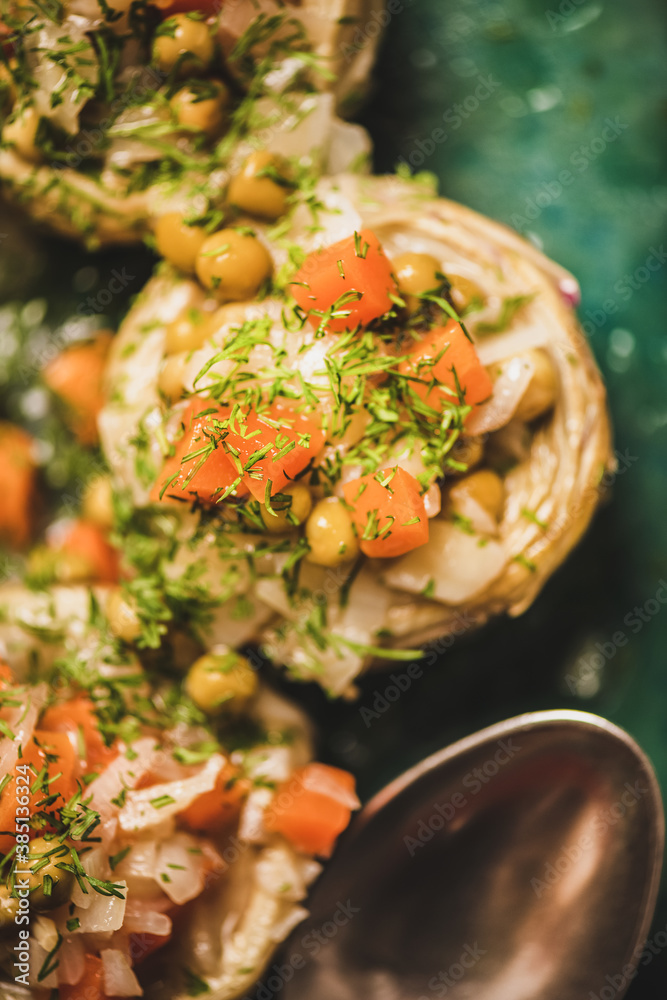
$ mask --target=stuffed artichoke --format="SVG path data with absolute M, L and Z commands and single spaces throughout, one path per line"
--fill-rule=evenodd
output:
M 150 233 L 154 218 L 176 208 L 194 218 L 214 220 L 231 177 L 267 167 L 248 158 L 262 150 L 297 157 L 319 169 L 343 169 L 370 148 L 362 129 L 339 121 L 336 111 L 361 93 L 373 61 L 374 44 L 354 45 L 355 26 L 382 8 L 377 0 L 340 0 L 326 4 L 313 0 L 294 7 L 269 0 L 218 5 L 207 0 L 152 0 L 148 3 L 72 0 L 52 5 L 12 0 L 2 12 L 5 61 L 0 64 L 0 183 L 7 198 L 21 202 L 32 216 L 65 234 L 95 244 L 138 240 Z
M 289 232 L 276 241 L 261 224 L 224 229 L 207 237 L 193 266 L 199 282 L 164 264 L 145 289 L 114 340 L 107 372 L 108 401 L 99 418 L 102 443 L 119 492 L 117 541 L 133 569 L 125 591 L 137 617 L 138 640 L 146 643 L 156 615 L 142 595 L 149 579 L 159 578 L 166 597 L 159 613 L 196 629 L 205 642 L 262 643 L 268 654 L 301 678 L 318 679 L 334 694 L 342 694 L 368 662 L 415 655 L 412 647 L 481 624 L 494 614 L 523 612 L 584 532 L 599 501 L 612 460 L 604 388 L 572 308 L 578 290 L 573 279 L 513 233 L 409 180 L 344 176 L 320 182 L 315 197 L 292 213 Z

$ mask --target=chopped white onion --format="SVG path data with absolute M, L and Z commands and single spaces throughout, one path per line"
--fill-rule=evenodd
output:
M 276 844 L 268 847 L 263 851 L 256 866 L 256 881 L 267 892 L 293 902 L 301 901 L 305 897 L 307 890 L 307 883 L 298 863 L 298 856 L 286 845 Z
M 351 585 L 346 606 L 340 607 L 335 600 L 330 600 L 328 627 L 339 642 L 333 641 L 328 650 L 313 649 L 312 654 L 320 666 L 318 680 L 336 697 L 346 691 L 368 657 L 363 648 L 376 643 L 378 634 L 385 625 L 392 594 L 369 567 L 364 567 Z M 304 676 L 312 675 L 312 663 L 307 640 L 297 629 L 289 629 L 281 636 L 271 636 L 266 648 L 277 662 L 288 662 L 297 670 L 302 669 Z M 256 587 L 265 603 L 271 604 L 288 619 L 298 619 L 304 615 L 304 607 L 291 607 L 279 580 L 259 580 Z M 332 596 L 339 590 L 346 578 L 344 571 L 340 576 L 333 575 L 332 571 L 320 570 L 316 567 L 304 566 L 300 584 L 313 594 L 323 589 Z M 362 648 L 358 652 L 354 649 L 357 645 Z
M 73 914 L 81 921 L 76 933 L 109 933 L 120 929 L 123 925 L 126 902 L 127 888 L 123 881 L 114 879 L 114 884 L 119 885 L 123 898 L 113 895 L 103 895 L 94 890 L 91 886 L 87 886 L 91 904 L 85 909 L 77 906 Z M 85 864 L 85 855 L 81 862 Z
M 43 683 L 31 688 L 27 698 L 27 706 L 22 704 L 3 711 L 2 717 L 14 737 L 5 736 L 0 739 L 0 774 L 13 774 L 18 758 L 18 751 L 20 746 L 25 746 L 33 734 L 37 718 L 46 700 L 46 687 Z
M 273 797 L 273 792 L 266 788 L 253 788 L 248 795 L 241 810 L 238 831 L 239 838 L 242 842 L 253 844 L 264 843 L 267 838 L 267 832 L 264 823 L 264 814 Z
M 114 949 L 105 949 L 100 952 L 103 968 L 104 994 L 110 997 L 138 997 L 143 996 L 143 991 L 125 955 L 121 951 Z
M 172 921 L 168 915 L 155 909 L 154 903 L 130 898 L 127 903 L 123 930 L 129 933 L 143 933 L 166 937 L 172 932 Z
M 132 760 L 128 760 L 125 752 L 121 752 L 90 785 L 87 794 L 93 797 L 89 807 L 99 812 L 102 820 L 102 827 L 100 834 L 106 844 L 115 834 L 119 808 L 112 800 L 117 799 L 123 790 L 134 787 L 143 775 L 149 771 L 152 758 L 157 745 L 153 738 L 143 737 L 132 745 Z
M 129 891 L 129 898 L 143 903 L 147 899 L 153 906 L 160 895 L 155 884 L 154 878 L 157 864 L 156 860 L 157 842 L 153 840 L 138 840 L 131 843 L 129 852 L 116 866 L 114 873 L 115 877 L 126 881 Z
M 320 213 L 317 227 L 313 227 L 309 208 L 305 205 L 298 206 L 294 214 L 294 232 L 299 232 L 299 244 L 307 251 L 327 246 L 340 240 L 363 228 L 362 216 L 356 202 L 345 194 L 345 176 L 335 180 L 321 182 L 319 189 L 319 196 L 325 209 Z
M 200 795 L 215 788 L 216 780 L 225 762 L 225 758 L 219 754 L 214 754 L 193 777 L 157 784 L 140 790 L 127 792 L 125 804 L 119 814 L 119 827 L 126 832 L 144 831 L 151 828 L 163 826 L 165 822 L 184 810 Z
M 272 617 L 274 613 L 272 609 L 264 603 L 251 591 L 247 597 L 252 609 L 247 616 L 239 617 L 236 602 L 226 602 L 212 610 L 212 620 L 207 629 L 207 640 L 212 645 L 216 645 L 224 642 L 233 648 L 239 648 L 249 642 L 257 636 L 262 628 Z
M 478 535 L 497 536 L 499 532 L 498 523 L 491 513 L 473 496 L 464 492 L 456 500 L 456 512 L 469 523 L 471 527 Z
M 366 165 L 366 159 L 370 160 L 372 145 L 368 132 L 362 126 L 334 118 L 331 123 L 330 130 L 330 143 L 326 169 L 327 174 L 333 175 L 356 169 L 358 170 L 360 164 Z
M 478 337 L 475 343 L 475 349 L 483 365 L 487 366 L 498 362 L 507 360 L 534 349 L 548 346 L 552 340 L 552 333 L 544 323 L 528 323 L 517 319 L 509 329 L 497 334 Z
M 74 935 L 65 937 L 59 952 L 58 980 L 60 984 L 75 985 L 82 979 L 85 971 L 85 952 L 84 943 L 81 937 Z
M 218 878 L 225 867 L 222 860 L 210 845 L 184 832 L 178 832 L 158 848 L 155 878 L 165 894 L 177 905 L 182 905 L 199 895 L 205 886 L 208 874 L 215 878 L 213 873 L 217 871 Z
M 507 563 L 507 556 L 501 543 L 491 539 L 485 539 L 469 534 L 450 522 L 436 519 L 430 523 L 430 542 L 400 558 L 383 574 L 388 586 L 420 595 L 432 581 L 434 599 L 457 607 L 484 590 L 502 571 Z
M 440 488 L 437 483 L 433 483 L 426 492 L 423 497 L 427 517 L 430 519 L 438 515 L 441 510 L 442 501 Z
M 55 948 L 58 943 L 58 930 L 54 921 L 40 914 L 34 922 L 32 928 L 32 933 L 35 938 L 46 951 L 50 952 Z
M 292 113 L 287 113 L 283 102 L 272 97 L 263 97 L 256 101 L 257 120 L 262 123 L 258 131 L 262 144 L 268 146 L 275 155 L 311 160 L 315 157 L 321 159 L 327 149 L 334 112 L 334 100 L 331 94 L 307 94 Z M 242 142 L 235 153 L 235 157 L 245 156 L 252 146 L 245 150 Z M 258 146 L 256 137 L 253 146 Z
M 245 759 L 245 765 L 248 776 L 253 780 L 262 779 L 269 782 L 279 783 L 287 780 L 294 768 L 293 755 L 289 746 L 265 746 L 252 751 Z
M 95 51 L 87 35 L 89 26 L 82 17 L 69 16 L 61 23 L 55 20 L 45 22 L 39 30 L 26 35 L 26 44 L 31 70 L 37 86 L 33 94 L 33 100 L 40 115 L 48 118 L 72 136 L 79 130 L 79 112 L 88 99 L 88 95 L 79 85 L 79 80 L 96 84 L 99 72 Z M 72 57 L 67 55 L 67 50 L 76 51 L 76 73 L 67 73 L 66 62 L 72 62 Z M 50 52 L 59 54 L 55 60 L 50 57 Z M 55 93 L 59 99 L 53 100 Z
M 470 416 L 466 425 L 467 433 L 475 435 L 485 434 L 505 426 L 512 418 L 530 382 L 535 370 L 534 364 L 529 355 L 522 355 L 492 366 L 492 374 L 494 378 L 493 394 L 490 400 L 478 407 Z

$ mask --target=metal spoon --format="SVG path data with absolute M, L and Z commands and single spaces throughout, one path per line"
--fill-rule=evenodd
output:
M 431 756 L 390 784 L 364 807 L 316 885 L 309 904 L 312 916 L 293 933 L 284 952 L 252 996 L 262 1000 L 433 1000 L 442 996 L 461 1000 L 619 1000 L 631 982 L 656 902 L 664 840 L 664 820 L 658 783 L 648 759 L 627 733 L 597 716 L 566 710 L 530 713 L 490 727 Z

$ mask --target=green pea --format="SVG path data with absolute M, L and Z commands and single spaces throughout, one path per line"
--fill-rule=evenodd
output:
M 75 878 L 73 873 L 58 866 L 65 864 L 72 864 L 73 858 L 69 846 L 56 840 L 49 840 L 45 838 L 37 838 L 30 843 L 29 852 L 22 867 L 24 869 L 31 868 L 23 877 L 28 883 L 30 905 L 36 910 L 49 910 L 57 908 L 69 900 L 74 886 Z

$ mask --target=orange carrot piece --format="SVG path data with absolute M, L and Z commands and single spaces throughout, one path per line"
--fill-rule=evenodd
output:
M 175 444 L 175 454 L 167 459 L 151 491 L 152 502 L 187 501 L 197 499 L 204 503 L 215 503 L 240 478 L 237 469 L 222 444 L 222 433 L 218 423 L 229 418 L 230 408 L 218 405 L 215 401 L 195 397 L 185 411 L 182 418 L 183 435 Z M 247 493 L 247 487 L 240 481 L 230 495 L 239 496 Z
M 238 497 L 251 493 L 257 500 L 264 501 L 268 482 L 273 496 L 304 470 L 323 446 L 326 437 L 318 417 L 300 412 L 289 401 L 277 399 L 258 413 L 238 407 L 221 406 L 212 401 L 200 399 L 190 404 L 183 417 L 184 434 L 176 444 L 174 456 L 168 458 L 151 492 L 152 501 L 165 500 L 198 498 L 202 503 L 214 503 L 227 495 Z
M 190 804 L 179 816 L 182 823 L 193 832 L 211 834 L 226 828 L 236 821 L 243 801 L 250 788 L 250 782 L 240 776 L 237 768 L 228 763 L 222 770 L 217 780 L 215 789 L 201 795 Z
M 473 407 L 481 403 L 491 396 L 493 389 L 493 382 L 480 361 L 474 346 L 467 337 L 459 323 L 450 319 L 443 327 L 434 328 L 412 347 L 409 358 L 404 359 L 399 366 L 399 371 L 410 378 L 408 384 L 413 392 L 430 407 L 439 411 L 448 403 L 459 405 L 464 403 Z
M 99 333 L 90 343 L 68 347 L 46 366 L 43 374 L 44 380 L 54 393 L 68 405 L 70 415 L 69 426 L 83 445 L 94 445 L 98 439 L 97 416 L 104 403 L 103 375 L 112 338 L 110 332 Z
M 297 273 L 290 289 L 301 309 L 308 314 L 311 324 L 318 327 L 325 316 L 327 330 L 339 332 L 364 327 L 391 309 L 393 304 L 391 296 L 397 294 L 397 285 L 387 258 L 377 237 L 371 230 L 365 229 L 330 246 L 309 255 Z
M 54 810 L 64 805 L 76 791 L 76 779 L 78 772 L 78 764 L 74 748 L 67 734 L 47 732 L 41 729 L 36 729 L 32 738 L 22 748 L 22 754 L 17 762 L 17 766 L 30 765 L 30 772 L 26 774 L 32 786 L 46 767 L 45 778 L 35 789 L 26 791 L 24 785 L 19 786 L 21 798 L 27 794 L 30 800 L 28 808 L 31 816 L 43 808 L 40 803 L 50 796 L 60 796 L 49 808 Z M 14 773 L 0 795 L 0 852 L 8 852 L 15 844 L 15 825 L 17 788 Z
M 251 411 L 232 420 L 228 436 L 225 440 L 225 447 L 238 457 L 241 465 L 249 468 L 244 477 L 244 483 L 256 500 L 265 501 L 267 486 L 273 496 L 302 473 L 324 445 L 325 435 L 319 415 L 300 412 L 292 403 L 282 399 L 277 399 L 259 413 Z M 254 460 L 259 453 L 262 457 Z
M 426 543 L 429 537 L 428 519 L 418 480 L 401 468 L 396 467 L 369 474 L 347 483 L 343 487 L 345 500 L 352 510 L 352 517 L 358 536 L 361 550 L 368 556 L 378 558 L 389 558 L 401 555 Z
M 31 454 L 33 441 L 27 433 L 15 425 L 2 422 L 0 426 L 0 479 L 2 486 L 0 493 L 0 541 L 13 548 L 21 548 L 29 541 L 35 490 L 36 466 Z
M 108 541 L 103 531 L 96 525 L 91 522 L 83 520 L 75 520 L 71 525 L 66 533 L 56 546 L 57 551 L 66 552 L 80 557 L 83 563 L 89 565 L 90 579 L 102 583 L 116 583 L 119 578 L 119 553 Z
M 356 805 L 354 777 L 346 771 L 318 763 L 311 763 L 296 771 L 292 777 L 277 789 L 274 800 L 265 813 L 264 821 L 267 828 L 286 837 L 298 850 L 325 857 L 331 854 L 337 837 L 348 825 L 352 810 Z
M 82 694 L 70 700 L 54 705 L 45 711 L 40 721 L 40 728 L 50 733 L 64 733 L 68 735 L 79 756 L 83 748 L 85 755 L 80 761 L 83 772 L 101 771 L 118 756 L 118 750 L 114 745 L 108 746 L 105 742 L 99 729 L 94 709 L 91 700 Z

